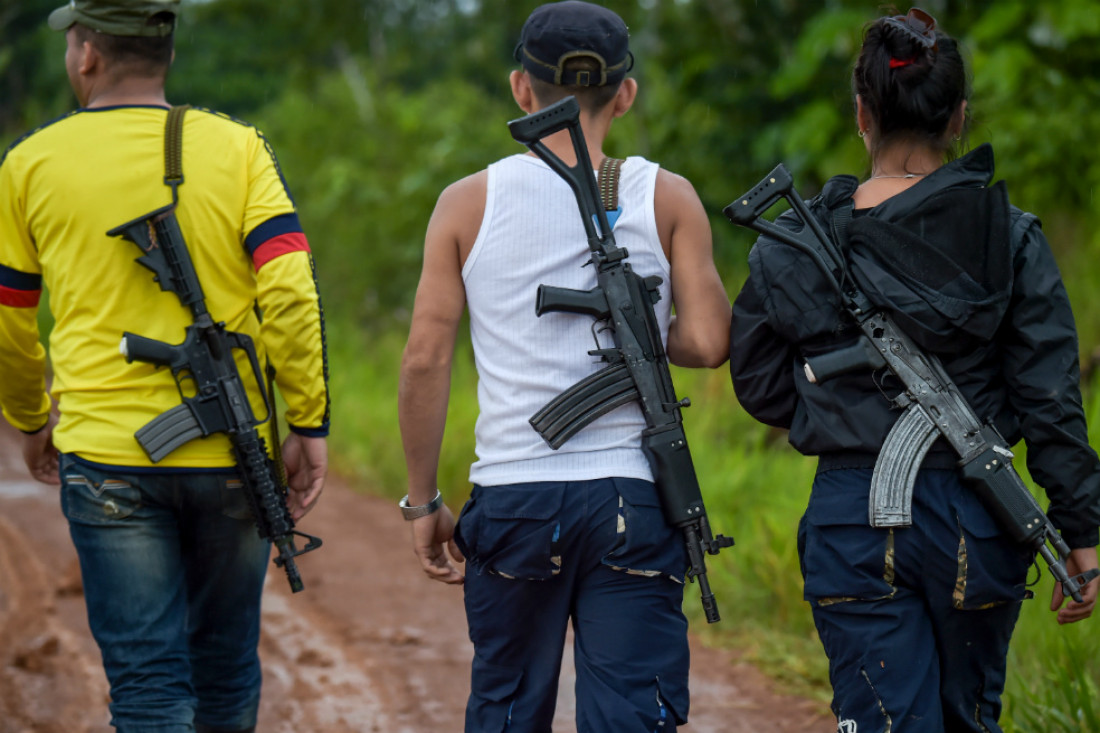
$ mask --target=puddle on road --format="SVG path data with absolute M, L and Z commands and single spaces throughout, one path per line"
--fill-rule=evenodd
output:
M 46 495 L 48 489 L 45 485 L 32 481 L 0 481 L 0 498 L 14 498 L 41 497 Z

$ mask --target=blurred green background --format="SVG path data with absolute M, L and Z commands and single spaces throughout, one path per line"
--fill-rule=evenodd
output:
M 436 198 L 446 184 L 520 149 L 504 124 L 519 115 L 506 85 L 521 24 L 536 3 L 501 0 L 210 0 L 185 2 L 169 89 L 169 101 L 214 108 L 260 126 L 278 153 L 316 257 L 329 330 L 334 466 L 361 490 L 396 498 L 406 492 L 396 416 L 397 373 L 418 275 L 424 230 Z M 802 195 L 812 196 L 831 174 L 868 172 L 862 145 L 855 134 L 849 78 L 864 24 L 891 9 L 877 2 L 768 0 L 607 0 L 630 26 L 640 93 L 632 113 L 616 124 L 606 150 L 611 155 L 643 154 L 692 180 L 713 220 L 716 258 L 731 297 L 740 288 L 753 235 L 728 225 L 719 211 L 781 160 L 793 171 Z M 1001 1 L 927 0 L 921 4 L 962 44 L 973 74 L 971 145 L 991 141 L 1014 204 L 1039 214 L 1062 269 L 1077 316 L 1087 405 L 1093 426 L 1100 422 L 1100 403 L 1093 377 L 1100 354 L 1100 301 L 1089 296 L 1100 280 L 1099 117 L 1092 109 L 1100 100 L 1100 0 Z M 679 391 L 693 400 L 685 420 L 714 527 L 739 542 L 709 565 L 725 621 L 712 628 L 703 623 L 694 586 L 686 594 L 695 629 L 714 644 L 732 646 L 798 693 L 828 699 L 827 668 L 800 590 L 794 531 L 808 494 L 814 463 L 790 450 L 783 434 L 757 425 L 738 408 L 725 371 L 674 371 Z M 1096 620 L 1059 629 L 1046 609 L 1052 581 L 1045 576 L 1025 609 L 1011 653 L 1005 720 L 1007 731 L 1100 731 L 1100 644 Z M 45 27 L 45 16 L 60 0 L 0 0 L 0 147 L 75 106 L 63 69 L 64 40 Z M 460 343 L 439 484 L 456 509 L 466 496 L 476 405 L 474 372 L 468 342 Z

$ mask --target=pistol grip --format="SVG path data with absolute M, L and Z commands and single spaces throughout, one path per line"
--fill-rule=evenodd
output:
M 610 312 L 605 293 L 598 287 L 586 291 L 545 285 L 539 285 L 536 297 L 536 315 L 541 316 L 546 313 L 555 311 L 586 314 L 599 320 L 608 319 Z
M 177 350 L 174 345 L 128 332 L 124 332 L 120 345 L 120 352 L 130 364 L 134 361 L 149 363 L 159 366 L 172 366 Z
M 868 338 L 860 336 L 857 342 L 851 346 L 814 356 L 805 358 L 804 370 L 807 380 L 813 384 L 818 384 L 843 375 L 855 372 L 875 369 L 885 366 L 885 360 Z

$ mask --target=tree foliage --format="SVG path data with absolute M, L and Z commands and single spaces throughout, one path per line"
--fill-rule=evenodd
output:
M 489 0 L 316 0 L 275 4 L 259 0 L 210 0 L 187 2 L 177 36 L 177 59 L 169 83 L 170 99 L 215 108 L 259 124 L 277 149 L 317 253 L 329 308 L 363 323 L 386 324 L 406 313 L 415 287 L 423 232 L 435 199 L 444 185 L 520 148 L 508 138 L 505 122 L 519 113 L 506 86 L 514 45 L 531 4 Z M 883 11 L 877 3 L 857 0 L 606 0 L 630 26 L 641 92 L 634 109 L 613 130 L 608 152 L 644 154 L 692 180 L 712 216 L 718 257 L 731 292 L 739 286 L 750 235 L 720 219 L 720 208 L 782 159 L 792 170 L 804 195 L 812 195 L 833 173 L 865 173 L 865 154 L 855 133 L 849 76 L 865 24 Z M 1100 171 L 1095 148 L 1100 120 L 1091 109 L 1100 92 L 1100 0 L 1008 1 L 991 5 L 961 0 L 928 0 L 923 4 L 962 44 L 973 70 L 971 143 L 994 142 L 999 175 L 1008 179 L 1014 202 L 1041 215 L 1071 281 L 1086 344 L 1100 343 L 1100 309 L 1083 300 L 1087 285 L 1099 278 L 1096 192 Z M 62 64 L 64 40 L 45 28 L 44 18 L 59 0 L 0 0 L 0 140 L 5 142 L 72 106 Z

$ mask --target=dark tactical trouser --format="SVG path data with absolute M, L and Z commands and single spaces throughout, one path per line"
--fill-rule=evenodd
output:
M 567 625 L 573 619 L 577 730 L 581 733 L 667 733 L 686 721 L 688 664 L 687 623 L 681 611 L 686 556 L 680 534 L 665 523 L 652 482 L 614 478 L 593 481 L 549 482 L 475 488 L 459 519 L 456 538 L 468 561 L 464 593 L 469 631 L 475 650 L 465 729 L 468 733 L 542 733 L 551 729 Z
M 1024 586 L 1032 555 L 1003 535 L 973 492 L 961 483 L 955 470 L 924 469 L 919 474 L 914 492 L 912 527 L 875 529 L 869 525 L 867 507 L 871 469 L 839 469 L 818 473 L 799 531 L 799 550 L 805 584 L 803 597 L 811 603 L 815 622 L 829 661 L 839 733 L 997 733 L 1009 641 L 1024 598 L 1031 596 Z

